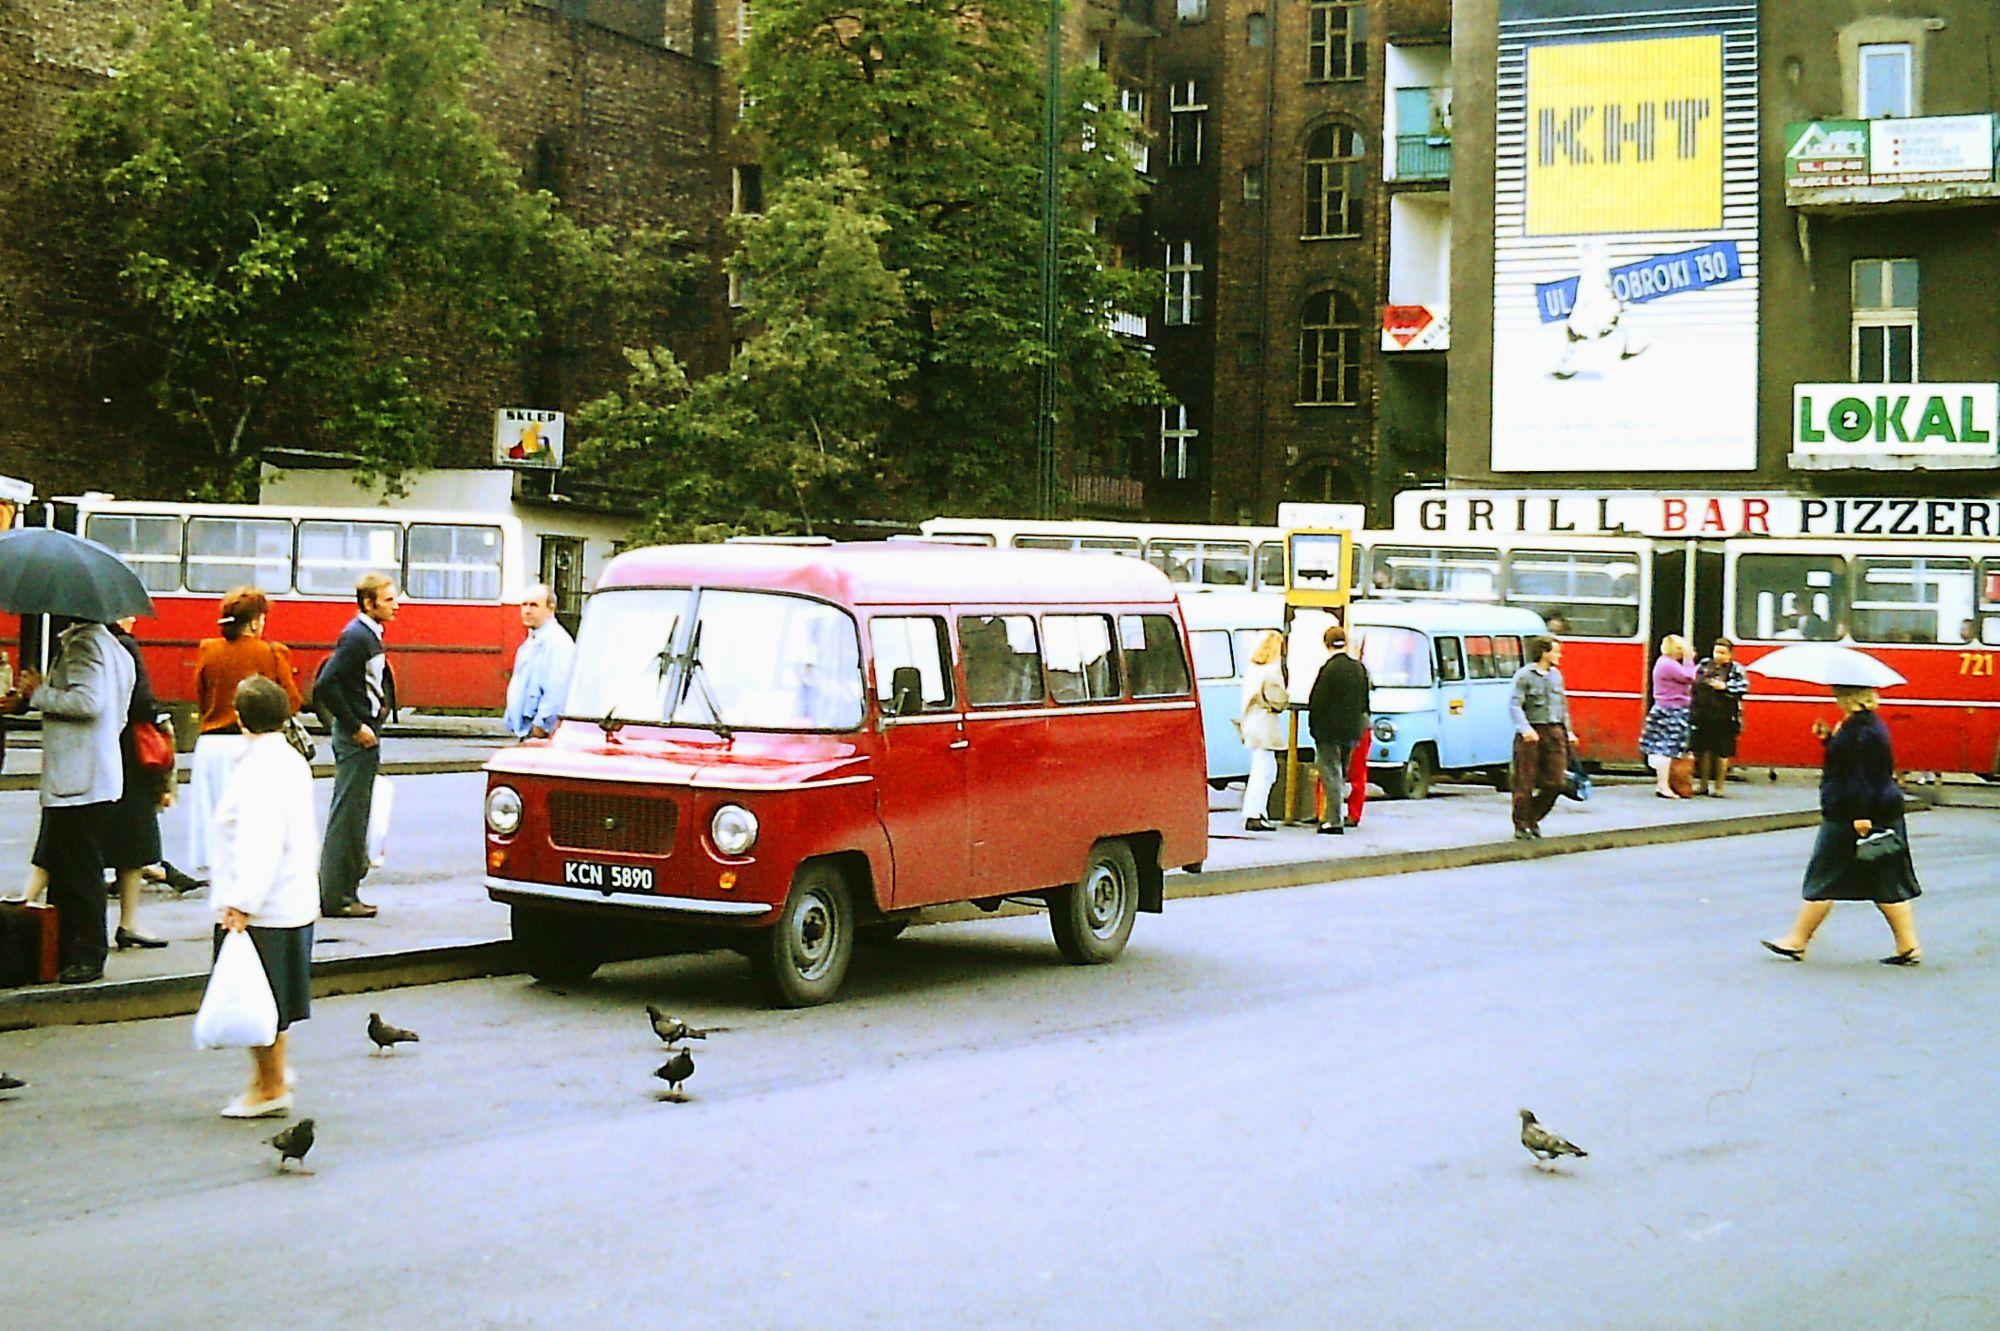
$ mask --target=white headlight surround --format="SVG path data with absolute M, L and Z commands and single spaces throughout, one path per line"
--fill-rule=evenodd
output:
M 504 837 L 513 835 L 522 824 L 523 804 L 520 794 L 510 787 L 502 785 L 493 788 L 486 797 L 484 808 L 485 823 L 488 831 L 494 835 Z
M 748 809 L 736 804 L 724 804 L 716 810 L 711 819 L 710 836 L 715 848 L 724 855 L 739 856 L 746 854 L 755 844 L 759 831 L 759 824 L 755 815 Z

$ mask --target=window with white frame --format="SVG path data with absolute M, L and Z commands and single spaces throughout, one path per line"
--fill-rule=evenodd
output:
M 1168 163 L 1172 166 L 1198 166 L 1202 161 L 1206 114 L 1208 109 L 1197 80 L 1189 79 L 1174 82 L 1171 87 L 1168 144 Z
M 1361 323 L 1357 305 L 1339 292 L 1323 291 L 1309 298 L 1302 312 L 1300 343 L 1300 393 L 1298 401 L 1302 405 L 1356 405 L 1359 401 Z
M 1199 431 L 1190 424 L 1187 407 L 1183 405 L 1161 408 L 1159 477 L 1168 480 L 1183 480 L 1193 477 L 1193 450 Z
M 1364 145 L 1359 133 L 1338 124 L 1319 125 L 1308 137 L 1304 157 L 1304 211 L 1301 236 L 1308 239 L 1357 237 L 1360 233 L 1360 208 L 1359 173 L 1363 165 Z
M 1177 17 L 1182 24 L 1191 24 L 1203 22 L 1207 17 L 1207 0 L 1177 0 Z
M 1192 241 L 1167 244 L 1164 266 L 1165 288 L 1164 322 L 1170 326 L 1184 326 L 1199 323 L 1202 315 L 1202 285 L 1203 267 Z
M 1852 377 L 1856 383 L 1912 383 L 1919 379 L 1919 269 L 1917 261 L 1909 259 L 1868 259 L 1855 261 L 1852 266 Z
M 1315 0 L 1309 7 L 1307 78 L 1311 81 L 1352 80 L 1364 78 L 1366 70 L 1366 0 Z
M 1914 115 L 1914 58 L 1912 45 L 1908 43 L 1861 44 L 1859 51 L 1858 112 L 1863 119 L 1908 117 Z
M 740 46 L 746 43 L 751 30 L 751 19 L 752 7 L 748 0 L 738 0 L 736 8 L 736 42 Z

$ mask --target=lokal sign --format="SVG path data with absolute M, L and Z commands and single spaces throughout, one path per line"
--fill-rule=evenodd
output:
M 499 466 L 520 468 L 557 469 L 562 468 L 564 453 L 564 416 L 562 412 L 530 409 L 498 409 L 495 414 L 494 463 Z
M 1397 530 L 1460 536 L 1480 534 L 1567 534 L 1673 538 L 1755 536 L 1967 538 L 1990 541 L 2000 537 L 2000 499 L 1824 498 L 1764 492 L 1404 491 L 1395 498 L 1393 514 Z
M 1895 457 L 1947 455 L 1996 456 L 1995 433 L 2000 424 L 2000 383 L 1918 383 L 1914 384 L 1799 384 L 1794 387 L 1793 444 L 1798 452 L 1821 454 L 1880 454 Z

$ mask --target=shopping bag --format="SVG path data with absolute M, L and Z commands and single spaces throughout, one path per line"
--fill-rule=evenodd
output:
M 148 771 L 165 772 L 174 770 L 176 753 L 172 735 L 156 723 L 149 721 L 138 721 L 130 724 L 135 759 L 138 766 Z
M 274 995 L 261 960 L 246 931 L 228 932 L 219 950 L 193 1028 L 194 1045 L 199 1049 L 265 1047 L 276 1041 L 278 1014 Z
M 1690 754 L 1672 758 L 1669 769 L 1669 788 L 1673 794 L 1683 798 L 1692 797 L 1694 788 L 1694 759 Z
M 1560 793 L 1566 798 L 1579 802 L 1586 802 L 1590 799 L 1592 785 L 1590 776 L 1587 770 L 1580 766 L 1575 766 L 1568 769 L 1564 785 Z
M 374 781 L 369 822 L 366 837 L 368 858 L 372 868 L 381 868 L 385 861 L 393 803 L 393 785 L 388 777 L 377 776 Z

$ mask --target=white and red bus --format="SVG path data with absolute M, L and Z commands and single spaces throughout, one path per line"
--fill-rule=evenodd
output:
M 266 633 L 291 647 L 305 692 L 340 631 L 355 613 L 354 583 L 364 572 L 382 572 L 402 588 L 402 609 L 387 639 L 402 706 L 438 710 L 500 708 L 516 648 L 525 636 L 518 609 L 526 584 L 523 533 L 518 518 L 370 507 L 336 508 L 134 501 L 89 495 L 34 503 L 24 515 L 28 523 L 70 530 L 114 550 L 137 572 L 153 597 L 157 614 L 136 627 L 155 691 L 164 701 L 192 701 L 198 643 L 217 634 L 221 595 L 238 586 L 256 585 L 272 602 Z M 22 625 L 14 617 L 0 617 L 0 640 L 21 641 Z

